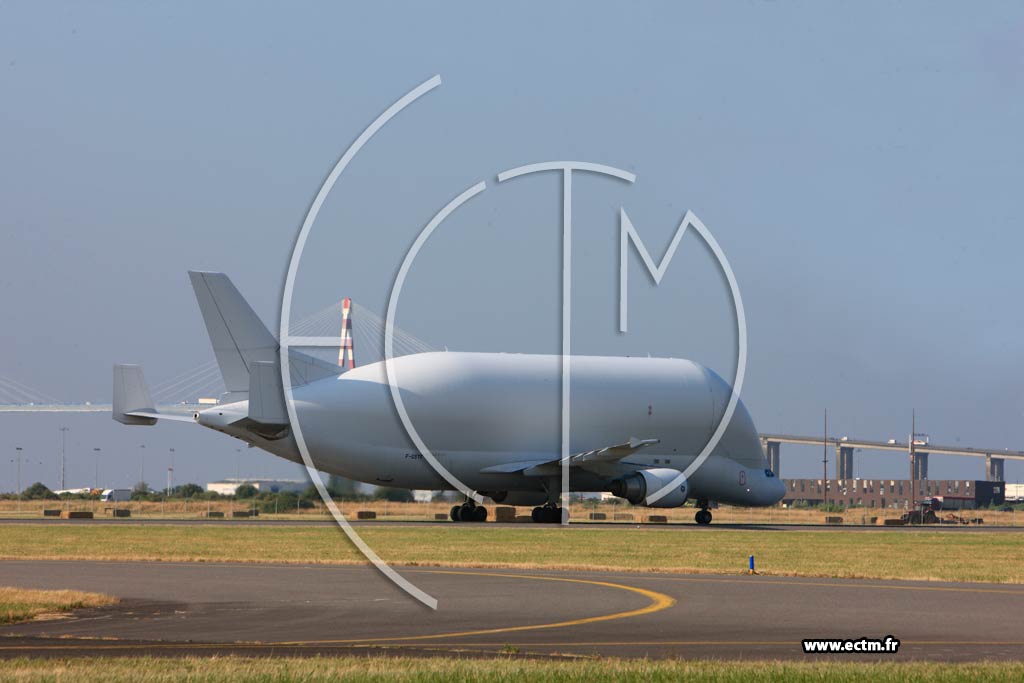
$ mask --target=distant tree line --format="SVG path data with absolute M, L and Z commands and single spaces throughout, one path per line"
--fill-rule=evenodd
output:
M 239 485 L 233 495 L 224 495 L 208 490 L 196 483 L 185 483 L 172 488 L 169 497 L 164 489 L 151 489 L 147 482 L 139 481 L 132 489 L 131 500 L 143 502 L 159 502 L 167 500 L 190 500 L 211 501 L 236 499 L 241 500 L 254 500 L 261 504 L 266 503 L 272 512 L 276 501 L 278 509 L 283 510 L 297 507 L 303 509 L 311 508 L 321 498 L 315 487 L 311 485 L 301 492 L 260 492 L 256 486 L 246 483 Z M 354 481 L 332 475 L 328 482 L 326 489 L 334 500 L 386 500 L 396 502 L 413 502 L 413 496 L 410 490 L 386 487 L 375 487 L 369 492 L 361 491 Z M 21 492 L 0 494 L 0 500 L 98 500 L 102 493 L 99 489 L 89 493 L 67 493 L 58 495 L 41 482 L 35 482 Z
M 298 493 L 291 491 L 279 492 L 261 491 L 252 484 L 244 483 L 236 488 L 234 495 L 224 495 L 206 490 L 196 483 L 186 483 L 173 487 L 170 496 L 166 496 L 165 490 L 151 490 L 146 482 L 139 482 L 132 488 L 132 501 L 157 502 L 168 500 L 212 501 L 227 500 L 245 500 L 263 512 L 282 512 L 294 509 L 310 509 L 321 498 L 313 485 Z M 412 492 L 405 489 L 386 487 L 375 487 L 369 492 L 361 490 L 353 481 L 332 475 L 326 486 L 328 492 L 334 500 L 363 501 L 386 500 L 392 502 L 414 502 Z M 35 482 L 19 493 L 0 493 L 0 500 L 98 500 L 102 492 L 57 495 L 42 482 Z M 811 503 L 805 500 L 796 500 L 791 507 L 795 509 L 807 509 L 840 513 L 850 508 L 871 509 L 864 506 L 845 506 L 839 502 Z M 1005 503 L 986 507 L 979 510 L 1024 511 L 1024 503 Z M 447 492 L 436 492 L 433 501 L 451 499 Z M 623 504 L 620 498 L 602 502 L 613 504 Z M 573 494 L 579 503 L 583 500 L 578 494 Z

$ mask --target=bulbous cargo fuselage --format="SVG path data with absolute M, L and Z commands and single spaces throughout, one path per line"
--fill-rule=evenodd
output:
M 394 381 L 413 425 L 438 461 L 469 488 L 479 491 L 543 491 L 544 479 L 515 473 L 488 473 L 482 471 L 501 464 L 556 459 L 561 453 L 561 357 L 545 355 L 442 352 L 404 356 L 393 360 Z M 693 362 L 677 359 L 573 356 L 567 359 L 570 373 L 570 454 L 621 444 L 633 437 L 660 441 L 621 460 L 599 474 L 574 467 L 570 487 L 576 491 L 607 491 L 613 478 L 651 467 L 685 470 L 710 439 L 724 412 L 732 389 L 717 374 Z M 375 363 L 292 390 L 303 438 L 318 469 L 370 483 L 416 489 L 451 489 L 413 445 L 396 411 L 383 363 Z M 745 505 L 765 505 L 777 502 L 785 491 L 780 481 L 767 471 L 757 432 L 745 407 L 739 403 L 724 435 L 710 457 L 689 480 L 689 496 Z M 290 459 L 299 459 L 291 438 L 257 445 Z

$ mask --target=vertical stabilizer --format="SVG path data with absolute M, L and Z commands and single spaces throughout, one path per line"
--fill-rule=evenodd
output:
M 224 382 L 228 392 L 245 392 L 249 390 L 251 368 L 255 362 L 271 362 L 276 361 L 279 347 L 276 340 L 226 275 L 222 273 L 199 272 L 189 271 L 190 278 Z

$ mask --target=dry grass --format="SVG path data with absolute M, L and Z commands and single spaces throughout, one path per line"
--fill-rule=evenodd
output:
M 0 624 L 4 624 L 25 621 L 43 615 L 55 614 L 88 607 L 97 607 L 115 604 L 117 599 L 108 595 L 71 590 L 36 590 L 11 587 L 0 587 Z
M 354 681 L 409 683 L 452 681 L 478 681 L 482 683 L 513 683 L 532 682 L 569 683 L 598 681 L 715 683 L 789 681 L 800 683 L 956 683 L 972 681 L 1007 683 L 1024 680 L 1024 664 L 1018 662 L 962 664 L 935 663 L 765 662 L 744 662 L 594 659 L 559 661 L 506 658 L 484 659 L 357 657 L 251 659 L 229 657 L 166 659 L 145 658 L 58 660 L 15 660 L 3 663 L 3 680 L 26 682 L 46 681 L 55 683 L 92 680 L 114 683 L 125 681 L 144 683 L 170 683 L 199 681 L 222 682 L 253 681 L 284 683 L 292 680 L 307 683 Z
M 252 504 L 244 501 L 196 501 L 174 500 L 166 503 L 154 502 L 139 502 L 117 503 L 119 509 L 127 508 L 135 518 L 198 519 L 208 511 L 224 512 L 229 518 L 233 510 L 244 511 Z M 823 524 L 826 513 L 813 509 L 745 508 L 722 506 L 714 511 L 715 523 L 756 524 Z M 447 515 L 452 503 L 401 503 L 382 501 L 341 501 L 337 505 L 346 516 L 353 519 L 358 510 L 373 510 L 380 519 L 415 521 L 433 520 L 436 514 Z M 588 502 L 571 505 L 570 512 L 574 522 L 586 523 L 591 512 L 603 512 L 610 522 L 615 513 L 631 514 L 638 523 L 651 514 L 666 516 L 670 523 L 693 523 L 695 509 L 691 507 L 663 510 L 636 508 L 626 504 Z M 93 511 L 97 517 L 109 517 L 114 504 L 95 501 L 19 501 L 2 500 L 0 504 L 0 518 L 40 518 L 43 509 L 50 508 Z M 827 513 L 831 516 L 841 516 L 846 525 L 870 524 L 872 516 L 876 518 L 875 525 L 881 526 L 884 519 L 898 519 L 905 511 L 896 509 L 851 508 L 841 513 Z M 1024 526 L 1024 512 L 964 511 L 965 517 L 982 517 L 989 526 Z M 318 500 L 312 509 L 298 510 L 280 510 L 276 513 L 261 513 L 261 518 L 291 520 L 326 519 L 329 514 Z M 518 508 L 518 515 L 529 514 L 530 508 Z
M 577 527 L 462 525 L 384 525 L 359 528 L 360 535 L 388 562 L 403 565 L 424 565 L 685 572 L 692 573 L 739 573 L 746 569 L 748 555 L 754 555 L 761 574 L 828 577 L 1024 583 L 1024 535 L 1018 533 L 905 531 L 780 531 L 647 527 Z M 66 559 L 365 564 L 364 560 L 337 528 L 325 526 L 256 526 L 243 524 L 203 526 L 97 525 L 0 524 L 0 559 Z

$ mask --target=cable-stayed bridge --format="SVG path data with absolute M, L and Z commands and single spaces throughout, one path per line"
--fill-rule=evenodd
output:
M 225 390 L 218 364 L 213 359 L 150 386 L 156 406 L 181 409 L 211 405 Z M 781 443 L 833 446 L 836 452 L 836 474 L 839 479 L 853 479 L 854 450 L 868 450 L 906 454 L 908 447 L 893 440 L 887 442 L 833 437 L 763 434 L 761 438 L 771 469 L 779 472 Z M 67 403 L 12 378 L 0 376 L 0 412 L 110 412 L 111 404 L 104 402 Z M 314 339 L 337 338 L 338 347 L 322 346 L 300 347 L 304 353 L 341 366 L 338 352 L 342 349 L 343 301 L 337 301 L 291 324 L 290 336 Z M 915 479 L 927 479 L 928 453 L 985 457 L 986 479 L 1002 481 L 1004 459 L 1024 460 L 1024 452 L 990 448 L 939 446 L 930 443 L 911 450 Z M 383 360 L 385 321 L 375 313 L 353 302 L 350 311 L 352 342 L 357 366 Z M 442 350 L 405 331 L 394 328 L 394 356 Z
M 150 390 L 155 403 L 159 406 L 194 406 L 222 396 L 225 389 L 216 360 L 211 359 L 206 362 L 151 385 Z M 96 401 L 76 402 L 65 401 L 9 377 L 0 376 L 0 412 L 110 412 L 111 406 L 104 397 Z M 294 337 L 335 337 L 339 340 L 337 349 L 323 346 L 302 348 L 303 352 L 329 362 L 337 363 L 341 346 L 342 301 L 337 301 L 292 324 L 290 334 Z M 357 365 L 362 365 L 383 360 L 385 321 L 375 313 L 353 302 L 350 310 L 353 346 Z M 439 350 L 421 339 L 395 327 L 394 332 L 394 355 L 399 356 Z

